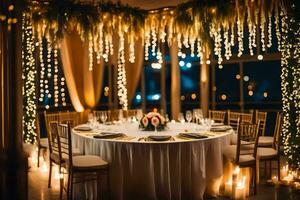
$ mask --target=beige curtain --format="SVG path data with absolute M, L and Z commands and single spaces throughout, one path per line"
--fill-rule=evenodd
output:
M 173 42 L 170 47 L 171 65 L 171 107 L 172 119 L 178 120 L 178 115 L 180 111 L 181 106 L 180 101 L 180 84 L 181 86 L 180 79 L 180 74 L 178 55 L 178 49 L 177 42 Z
M 88 43 L 81 40 L 79 35 L 75 32 L 70 33 L 66 33 L 60 43 L 60 47 L 64 73 L 71 101 L 74 107 L 77 112 L 81 112 L 88 108 L 92 108 L 96 106 L 101 96 L 102 88 L 102 84 L 104 68 L 103 58 L 98 65 L 95 59 L 94 62 L 93 71 L 89 71 L 89 60 Z
M 131 63 L 128 61 L 129 57 L 129 44 L 126 44 L 125 49 L 125 55 L 126 61 L 125 66 L 126 70 L 127 86 L 128 98 L 129 108 L 134 97 L 140 78 L 141 73 L 143 68 L 144 60 L 144 48 L 142 39 L 138 39 L 135 43 L 135 48 L 134 46 L 135 52 L 135 62 L 133 63 Z

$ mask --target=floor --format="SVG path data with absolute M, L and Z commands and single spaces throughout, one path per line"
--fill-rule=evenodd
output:
M 56 169 L 53 170 L 52 186 L 50 190 L 48 187 L 48 175 L 47 168 L 48 166 L 46 162 L 44 164 L 43 161 L 40 168 L 36 168 L 36 164 L 32 166 L 29 170 L 29 178 L 28 176 L 29 184 L 29 198 L 27 199 L 34 200 L 55 200 L 59 199 L 59 176 Z M 291 191 L 290 188 L 282 186 L 278 187 L 266 185 L 266 179 L 262 178 L 260 184 L 258 188 L 258 192 L 256 196 L 251 195 L 248 199 L 253 200 L 300 200 L 300 192 L 296 193 Z M 205 197 L 205 199 L 216 199 L 225 200 L 230 198 L 220 197 L 215 198 L 209 197 Z M 263 170 L 262 173 L 263 176 Z M 64 198 L 65 200 L 65 195 Z

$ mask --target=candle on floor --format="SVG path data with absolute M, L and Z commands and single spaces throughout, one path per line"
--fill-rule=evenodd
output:
M 225 186 L 224 195 L 228 197 L 231 197 L 232 193 L 232 180 L 231 179 L 229 180 L 225 183 Z
M 274 184 L 278 183 L 278 177 L 277 176 L 273 176 L 272 179 L 272 181 Z
M 294 182 L 293 184 L 293 188 L 296 190 L 300 190 L 300 183 L 298 182 Z
M 290 174 L 282 178 L 282 183 L 285 185 L 290 185 L 291 184 L 293 180 L 293 176 Z
M 244 176 L 242 180 L 238 181 L 238 182 L 236 186 L 233 195 L 234 193 L 233 198 L 234 199 L 239 200 L 247 198 L 246 197 L 245 182 L 246 177 Z
M 285 166 L 281 169 L 280 174 L 281 178 L 283 178 L 287 176 L 288 175 L 289 167 L 287 164 L 286 166 Z

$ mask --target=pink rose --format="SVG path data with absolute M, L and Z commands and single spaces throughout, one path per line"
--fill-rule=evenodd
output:
M 156 117 L 152 117 L 151 122 L 152 125 L 156 127 L 159 125 L 159 119 Z
M 149 122 L 149 121 L 147 117 L 146 116 L 142 118 L 142 123 L 145 128 L 148 124 Z

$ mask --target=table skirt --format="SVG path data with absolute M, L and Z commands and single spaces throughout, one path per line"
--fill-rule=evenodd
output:
M 76 134 L 72 134 L 73 147 L 80 149 L 81 153 L 88 155 L 99 155 L 109 163 L 110 193 L 110 198 L 119 200 L 128 199 L 132 200 L 135 199 L 161 199 L 165 200 L 170 199 L 203 199 L 205 190 L 216 191 L 214 188 L 207 188 L 207 182 L 220 179 L 223 173 L 222 147 L 230 144 L 231 134 L 215 138 L 208 139 L 189 142 L 169 143 L 141 143 L 115 142 L 96 139 L 81 136 Z M 75 195 L 76 199 L 95 199 L 97 194 L 95 183 L 86 183 L 84 187 L 80 186 L 75 186 Z

